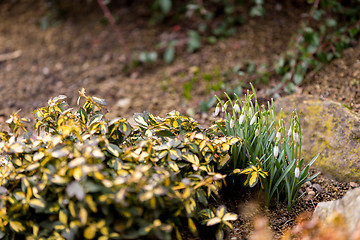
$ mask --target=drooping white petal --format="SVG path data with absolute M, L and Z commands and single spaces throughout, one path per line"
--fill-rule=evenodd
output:
M 242 125 L 242 123 L 243 123 L 245 119 L 245 115 L 243 114 L 241 114 L 239 118 L 239 124 Z
M 275 145 L 274 147 L 274 151 L 273 151 L 275 159 L 276 157 L 277 159 L 279 152 L 279 147 Z
M 291 137 L 292 133 L 292 128 L 290 126 L 288 133 L 288 137 Z
M 279 142 L 281 138 L 281 134 L 282 133 L 278 132 L 276 134 L 276 141 Z
M 297 179 L 300 175 L 300 171 L 298 167 L 296 167 L 295 170 L 294 174 Z
M 234 106 L 234 111 L 236 112 L 240 112 L 240 108 L 238 104 L 236 103 Z
M 258 136 L 259 134 L 259 129 L 256 129 L 255 134 L 255 136 Z
M 215 109 L 214 116 L 217 116 L 220 112 L 220 108 L 218 104 Z
M 228 100 L 224 105 L 223 110 L 222 108 L 222 112 L 225 112 L 227 108 L 228 104 Z
M 253 108 L 249 107 L 249 116 L 252 117 L 253 113 L 252 114 L 252 109 Z
M 253 116 L 250 122 L 250 125 L 253 125 L 256 121 L 257 117 L 255 116 L 257 115 Z

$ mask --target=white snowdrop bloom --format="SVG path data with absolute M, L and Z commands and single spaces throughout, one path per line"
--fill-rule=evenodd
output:
M 240 112 L 240 108 L 238 104 L 236 103 L 234 106 L 234 111 L 236 112 Z
M 300 171 L 298 167 L 297 168 L 296 166 L 295 171 L 294 173 L 296 178 L 298 178 L 300 175 Z
M 288 137 L 291 137 L 292 133 L 292 130 L 291 125 L 288 132 Z
M 249 107 L 249 116 L 252 117 L 253 113 L 252 114 L 252 109 L 253 108 Z
M 281 138 L 281 134 L 282 133 L 278 132 L 276 134 L 276 141 L 279 142 Z
M 228 104 L 228 100 L 224 105 L 223 110 L 222 108 L 222 112 L 225 112 L 227 108 Z
M 220 108 L 219 104 L 218 104 L 215 109 L 214 116 L 217 116 L 220 112 Z
M 230 123 L 230 128 L 233 128 L 235 124 L 235 122 L 233 118 L 231 118 Z
M 293 139 L 294 137 L 294 142 L 298 143 L 299 145 L 299 134 L 296 132 L 294 132 Z
M 277 159 L 279 152 L 279 148 L 276 144 L 274 147 L 274 151 L 273 151 L 275 159 L 276 157 Z
M 243 123 L 245 119 L 245 115 L 243 114 L 241 114 L 239 118 L 239 124 L 242 125 L 242 123 Z
M 258 136 L 259 134 L 259 129 L 256 129 L 255 134 L 255 136 Z
M 254 115 L 251 120 L 250 123 L 250 125 L 253 125 L 255 123 L 257 118 L 256 115 Z

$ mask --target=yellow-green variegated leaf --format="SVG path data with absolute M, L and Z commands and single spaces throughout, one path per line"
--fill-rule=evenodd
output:
M 141 125 L 147 127 L 145 126 L 149 126 L 148 125 L 144 118 L 139 114 L 135 114 L 134 118 L 135 122 L 136 122 Z
M 34 198 L 30 200 L 29 204 L 32 208 L 39 209 L 44 209 L 46 205 L 45 202 L 39 199 Z
M 25 230 L 25 227 L 21 222 L 17 221 L 11 221 L 10 219 L 9 223 L 11 228 L 16 232 L 20 232 Z
M 216 216 L 222 219 L 226 212 L 226 210 L 225 206 L 222 205 L 220 206 L 216 209 Z
M 188 225 L 191 232 L 196 236 L 197 234 L 197 230 L 196 226 L 194 222 L 191 218 L 188 218 Z
M 230 159 L 231 158 L 229 154 L 226 154 L 225 156 L 220 159 L 218 163 L 218 167 L 216 168 L 220 169 L 224 167 L 228 162 Z
M 95 103 L 106 106 L 107 104 L 105 100 L 104 99 L 93 96 L 93 97 L 90 98 L 95 102 Z
M 212 153 L 208 152 L 205 154 L 204 160 L 205 158 L 206 163 L 207 163 L 211 162 L 214 158 L 214 155 Z
M 59 214 L 59 218 L 60 222 L 64 224 L 65 225 L 67 225 L 68 218 L 65 212 L 64 211 L 60 211 Z
M 186 153 L 188 154 L 183 154 L 182 157 L 187 161 L 197 166 L 199 166 L 199 160 L 198 156 L 190 152 Z
M 251 166 L 247 168 L 242 170 L 240 173 L 241 174 L 251 174 L 254 170 L 255 172 L 257 168 L 255 166 Z
M 79 213 L 79 218 L 82 225 L 85 225 L 87 222 L 88 217 L 88 213 L 84 207 L 81 207 Z
M 237 214 L 233 213 L 226 213 L 223 218 L 224 221 L 233 221 L 237 220 L 238 217 Z
M 175 162 L 171 161 L 168 161 L 168 164 L 172 170 L 176 173 L 180 171 L 178 166 Z
M 227 143 L 223 143 L 222 145 L 221 143 L 220 151 L 222 152 L 226 152 L 230 149 L 230 145 Z
M 96 235 L 97 229 L 95 225 L 93 224 L 91 224 L 91 225 L 87 227 L 84 231 L 83 236 L 84 234 L 84 238 L 89 239 L 94 239 Z
M 106 145 L 107 150 L 113 155 L 116 157 L 119 157 L 121 150 L 117 145 L 110 143 Z
M 210 226 L 218 224 L 222 221 L 221 220 L 219 217 L 215 217 L 210 219 L 209 219 L 206 224 L 208 226 Z
M 31 164 L 27 166 L 25 170 L 28 171 L 32 171 L 38 168 L 39 166 L 40 168 L 40 162 L 36 162 L 36 163 Z
M 160 152 L 158 157 L 160 158 L 158 159 L 161 159 L 165 157 L 168 153 L 168 151 L 166 150 L 164 150 Z
M 261 170 L 258 172 L 261 177 L 266 178 L 267 175 L 268 177 L 268 172 L 266 172 Z
M 249 187 L 251 188 L 255 186 L 257 184 L 259 175 L 258 176 L 258 172 L 255 171 L 253 172 L 251 174 L 250 173 L 248 177 Z
M 180 159 L 181 157 L 181 151 L 178 149 L 170 149 L 169 152 L 169 157 L 173 160 Z

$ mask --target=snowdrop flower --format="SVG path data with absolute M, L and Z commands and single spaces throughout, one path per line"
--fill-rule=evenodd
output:
M 218 103 L 215 109 L 214 116 L 217 116 L 219 114 L 220 110 L 220 108 L 219 103 Z
M 274 157 L 277 158 L 279 153 L 279 148 L 276 144 L 274 147 L 273 154 L 274 152 Z
M 230 128 L 233 128 L 235 124 L 235 122 L 233 118 L 231 118 L 230 123 Z
M 239 118 L 239 124 L 242 125 L 242 123 L 243 123 L 245 119 L 245 115 L 242 113 Z
M 222 112 L 225 112 L 227 108 L 228 104 L 228 100 L 224 105 L 223 110 L 222 108 Z
M 276 141 L 279 142 L 281 138 L 281 134 L 282 133 L 278 132 L 276 134 Z
M 300 171 L 298 167 L 295 168 L 295 173 L 294 173 L 296 178 L 299 178 L 300 174 Z
M 240 108 L 238 104 L 236 103 L 234 106 L 234 111 L 236 112 L 240 112 Z
M 292 130 L 291 125 L 288 132 L 288 137 L 291 137 L 292 133 Z
M 252 117 L 253 113 L 252 114 L 252 109 L 253 108 L 249 107 L 249 116 Z
M 250 125 L 252 125 L 256 122 L 257 116 L 256 118 L 256 113 L 252 118 L 250 122 Z
M 258 136 L 259 134 L 259 129 L 256 129 L 255 134 L 255 136 Z
M 294 140 L 293 138 L 294 142 L 295 142 L 299 144 L 299 134 L 296 132 L 295 131 L 293 136 Z

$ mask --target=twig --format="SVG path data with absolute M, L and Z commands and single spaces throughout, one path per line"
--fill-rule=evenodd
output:
M 114 18 L 107 6 L 104 4 L 103 0 L 97 0 L 98 3 L 104 13 L 105 16 L 111 25 L 117 36 L 119 41 L 122 46 L 125 53 L 126 59 L 128 62 L 130 56 L 129 51 L 126 45 L 125 39 L 124 39 L 118 26 L 117 26 Z
M 22 53 L 21 50 L 18 50 L 10 53 L 0 54 L 0 62 L 6 61 L 9 60 L 15 59 L 21 56 Z

